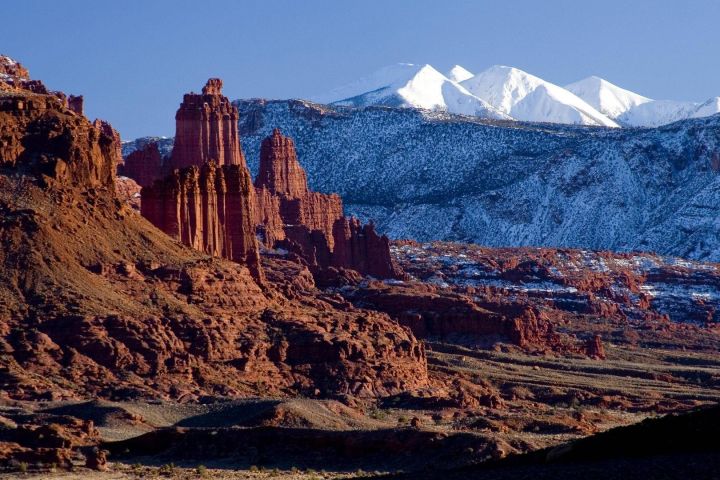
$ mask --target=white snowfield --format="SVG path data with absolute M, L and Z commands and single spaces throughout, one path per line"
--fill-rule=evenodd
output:
M 569 91 L 516 68 L 504 66 L 494 66 L 460 83 L 472 94 L 487 101 L 490 105 L 520 121 L 543 122 L 618 127 L 615 122 Z
M 470 78 L 474 76 L 474 74 L 460 65 L 455 65 L 446 73 L 446 77 L 454 81 L 459 83 Z
M 430 65 L 398 64 L 385 67 L 350 84 L 311 98 L 313 102 L 358 107 L 375 106 L 408 107 L 474 116 L 482 118 L 612 127 L 654 127 L 684 119 L 709 116 L 720 112 L 720 97 L 714 97 L 702 103 L 651 99 L 615 85 L 599 77 L 593 76 L 562 87 L 516 68 L 505 66 L 495 66 L 476 74 L 459 65 L 455 65 L 444 75 Z
M 482 100 L 474 96 L 459 84 L 443 75 L 430 65 L 417 65 L 404 63 L 385 67 L 348 85 L 336 89 L 326 94 L 314 97 L 313 101 L 320 103 L 354 106 L 384 105 L 388 106 L 417 108 L 431 110 L 443 110 L 450 113 L 475 116 L 493 119 L 511 119 Z
M 615 119 L 633 108 L 648 102 L 652 102 L 651 99 L 614 85 L 606 80 L 596 76 L 591 76 L 584 79 L 566 86 L 566 89 L 584 100 L 600 112 L 609 117 Z
M 625 126 L 648 127 L 656 127 L 684 119 L 706 117 L 720 112 L 720 97 L 714 97 L 702 103 L 682 101 L 664 100 L 654 100 L 622 88 L 596 76 L 592 76 L 564 87 L 578 96 L 610 118 Z

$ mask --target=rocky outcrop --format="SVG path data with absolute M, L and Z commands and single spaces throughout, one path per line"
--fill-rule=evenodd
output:
M 563 351 L 567 350 L 560 342 L 560 338 L 547 317 L 536 308 L 521 303 L 499 299 L 493 302 L 480 301 L 475 297 L 426 283 L 404 282 L 389 285 L 383 282 L 374 281 L 361 288 L 343 290 L 343 294 L 352 302 L 387 313 L 401 324 L 408 327 L 419 339 L 438 339 L 465 344 L 488 346 L 497 341 L 505 341 L 524 349 L 542 351 Z
M 167 175 L 169 171 L 167 163 L 160 153 L 157 143 L 153 142 L 149 142 L 143 148 L 136 150 L 127 156 L 124 160 L 124 164 L 118 167 L 118 174 L 134 179 L 140 186 L 147 186 Z
M 82 113 L 82 97 L 70 96 L 71 101 L 63 92 L 50 92 L 40 80 L 31 80 L 27 69 L 9 57 L 0 55 L 0 162 L 0 166 L 17 168 L 38 177 L 41 182 L 75 187 L 90 188 L 105 187 L 114 189 L 115 166 L 122 160 L 119 134 L 106 122 L 99 120 L 89 123 Z
M 247 265 L 257 280 L 262 278 L 255 232 L 252 189 L 249 173 L 242 165 L 218 166 L 214 162 L 178 170 L 142 190 L 141 212 L 144 217 L 167 234 L 187 245 L 214 256 L 226 258 Z
M 401 270 L 395 266 L 390 253 L 388 237 L 377 234 L 373 223 L 364 225 L 356 218 L 342 217 L 336 221 L 333 227 L 334 250 L 332 258 L 332 265 L 341 268 L 348 268 L 379 278 L 396 278 L 401 276 Z
M 170 163 L 171 173 L 144 187 L 141 193 L 141 211 L 144 217 L 167 234 L 187 245 L 214 256 L 222 257 L 247 265 L 256 280 L 262 282 L 258 245 L 255 237 L 256 223 L 254 191 L 250 175 L 241 152 L 237 131 L 237 109 L 221 94 L 222 80 L 210 78 L 200 94 L 186 94 L 177 114 L 175 143 Z M 135 151 L 128 158 L 130 168 L 137 166 L 136 174 L 144 168 L 148 169 L 145 181 L 157 175 L 162 175 L 163 165 L 157 146 L 149 144 L 141 152 Z M 144 160 L 150 160 L 151 165 L 141 165 Z
M 37 95 L 29 96 L 19 92 L 0 96 L 0 124 L 4 125 L 0 133 L 0 166 L 19 168 L 33 174 L 46 183 L 53 182 L 63 185 L 86 188 L 101 187 L 114 188 L 115 165 L 121 160 L 119 136 L 109 125 L 101 121 L 91 123 L 68 109 L 60 99 L 53 95 Z
M 219 165 L 245 165 L 244 157 L 240 147 L 238 129 L 238 110 L 222 93 L 222 80 L 212 77 L 204 86 L 201 94 L 191 93 L 185 94 L 181 105 L 176 114 L 176 135 L 171 160 L 171 168 L 184 168 L 190 166 L 201 166 L 208 162 L 213 161 Z
M 146 189 L 153 202 L 143 202 L 143 208 L 156 207 L 147 214 L 184 242 L 215 255 L 238 259 L 242 264 L 214 258 L 170 238 L 117 198 L 114 185 L 118 141 L 109 123 L 91 122 L 69 109 L 58 96 L 16 89 L 0 95 L 0 331 L 0 391 L 4 398 L 25 400 L 87 398 L 170 398 L 191 401 L 206 396 L 386 396 L 425 386 L 429 383 L 423 344 L 384 314 L 360 309 L 315 289 L 310 273 L 299 264 L 280 259 L 266 261 L 271 281 L 259 287 L 246 266 L 258 269 L 250 174 L 242 164 L 220 165 L 211 162 L 182 169 Z M 90 465 L 103 464 L 99 456 Z
M 142 187 L 139 185 L 131 178 L 123 176 L 116 176 L 115 181 L 115 186 L 116 194 L 119 200 L 129 205 L 138 212 L 140 212 L 141 196 L 140 192 Z
M 351 269 L 381 278 L 399 277 L 399 270 L 392 264 L 387 237 L 377 235 L 372 224 L 364 226 L 356 219 L 344 217 L 342 201 L 338 195 L 313 192 L 308 189 L 305 171 L 299 163 L 293 141 L 275 129 L 270 137 L 264 140 L 261 145 L 259 174 L 255 181 L 257 206 L 255 210 L 259 233 L 265 245 L 270 248 L 280 246 L 298 254 L 316 271 L 330 267 Z
M 606 355 L 603 343 L 602 344 L 601 336 L 596 334 L 591 338 L 587 340 L 586 345 L 586 354 L 591 358 L 601 359 L 606 359 Z
M 0 78 L 5 78 L 10 77 L 24 79 L 28 79 L 29 81 L 30 76 L 28 70 L 20 64 L 20 63 L 9 57 L 4 55 L 0 55 Z
M 264 140 L 261 147 L 259 172 L 254 184 L 259 188 L 265 188 L 275 194 L 295 198 L 301 198 L 309 192 L 307 185 L 307 178 L 304 170 L 299 164 L 293 140 L 282 135 L 279 129 L 274 129 L 272 135 Z
M 84 114 L 84 97 L 81 95 L 78 96 L 74 95 L 70 95 L 68 98 L 68 108 L 77 114 L 83 116 Z

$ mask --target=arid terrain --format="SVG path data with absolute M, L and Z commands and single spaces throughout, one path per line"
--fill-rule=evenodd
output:
M 463 478 L 492 470 L 496 478 L 523 478 L 555 469 L 544 464 L 595 444 L 603 455 L 589 460 L 610 462 L 644 442 L 654 446 L 658 435 L 676 443 L 637 451 L 628 461 L 639 468 L 657 453 L 690 455 L 706 469 L 719 452 L 717 441 L 700 442 L 717 423 L 720 397 L 719 265 L 648 254 L 541 248 L 491 249 L 467 244 L 390 241 L 369 225 L 345 216 L 339 195 L 311 191 L 292 140 L 276 130 L 262 143 L 260 177 L 252 180 L 238 139 L 237 110 L 222 94 L 222 81 L 210 78 L 200 94 L 186 94 L 178 111 L 174 154 L 166 159 L 149 150 L 124 166 L 126 178 L 115 175 L 121 158 L 119 136 L 106 121 L 90 121 L 83 115 L 82 98 L 48 90 L 17 63 L 3 60 L 0 81 L 0 403 L 0 475 L 33 478 L 344 478 L 378 476 Z M 131 177 L 146 156 L 158 162 L 154 181 L 140 189 Z

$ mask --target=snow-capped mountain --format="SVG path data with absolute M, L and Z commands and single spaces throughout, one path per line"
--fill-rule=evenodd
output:
M 616 119 L 625 113 L 634 108 L 645 103 L 652 102 L 652 99 L 643 96 L 615 85 L 606 80 L 596 76 L 591 76 L 584 79 L 565 86 L 565 88 L 611 119 Z
M 616 123 L 570 91 L 516 68 L 504 66 L 494 66 L 460 83 L 469 91 L 469 92 L 517 120 L 526 121 L 618 127 Z
M 459 83 L 470 78 L 474 76 L 470 71 L 459 65 L 455 65 L 446 73 L 446 77 L 451 80 Z
M 655 100 L 620 87 L 600 77 L 592 76 L 562 87 L 513 67 L 494 66 L 476 75 L 460 65 L 455 65 L 444 75 L 430 65 L 397 64 L 383 68 L 368 76 L 325 94 L 312 97 L 313 102 L 361 107 L 377 105 L 394 106 L 446 111 L 450 113 L 477 116 L 482 118 L 613 127 L 654 127 L 689 118 L 697 118 L 720 113 L 720 97 L 714 97 L 702 103 L 685 101 Z
M 714 97 L 702 103 L 682 101 L 662 100 L 654 100 L 617 86 L 599 77 L 592 76 L 564 87 L 603 113 L 623 126 L 655 127 L 690 118 L 698 118 L 713 115 L 720 112 L 720 97 Z
M 302 101 L 254 101 L 239 101 L 241 138 L 250 169 L 256 174 L 261 140 L 277 127 L 296 141 L 299 157 L 314 190 L 339 193 L 344 199 L 347 213 L 374 219 L 379 230 L 394 238 L 435 239 L 468 241 L 490 246 L 523 246 L 574 247 L 618 251 L 641 250 L 720 262 L 720 116 L 687 120 L 655 129 L 590 129 L 578 126 L 523 123 L 495 123 L 441 113 L 401 108 L 352 108 L 317 105 Z
M 657 100 L 645 103 L 631 109 L 617 118 L 618 122 L 628 126 L 656 127 L 685 119 L 694 118 L 700 118 L 720 113 L 720 97 L 714 97 L 702 103 L 665 100 Z
M 313 101 L 320 103 L 361 107 L 375 105 L 418 108 L 429 110 L 443 110 L 451 113 L 475 116 L 491 119 L 509 119 L 511 118 L 498 111 L 484 101 L 474 96 L 458 83 L 447 78 L 430 65 L 398 64 L 386 67 L 347 85 L 333 90 L 327 94 L 314 96 Z

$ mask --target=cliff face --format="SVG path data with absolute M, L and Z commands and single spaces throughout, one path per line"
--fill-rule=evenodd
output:
M 376 234 L 372 225 L 362 226 L 358 220 L 344 217 L 342 201 L 337 194 L 325 194 L 309 191 L 305 172 L 297 158 L 294 142 L 275 129 L 272 135 L 263 140 L 260 151 L 260 168 L 255 183 L 257 204 L 255 220 L 264 243 L 268 247 L 282 246 L 298 254 L 315 270 L 331 267 L 347 268 L 382 278 L 398 277 L 400 273 L 391 261 L 388 239 Z
M 245 165 L 244 157 L 240 148 L 238 129 L 238 110 L 222 93 L 222 80 L 212 77 L 204 86 L 201 94 L 189 93 L 184 95 L 183 101 L 176 114 L 176 136 L 171 161 L 172 168 L 182 168 L 194 165 L 201 166 L 208 162 L 213 161 L 220 165 Z
M 230 259 L 247 265 L 256 280 L 262 281 L 258 247 L 255 237 L 255 202 L 251 179 L 241 152 L 237 131 L 237 111 L 221 93 L 222 82 L 218 79 L 209 79 L 201 94 L 186 94 L 176 116 L 177 120 L 175 142 L 170 164 L 174 171 L 142 189 L 141 213 L 165 233 L 187 245 L 212 255 Z M 148 178 L 162 173 L 163 167 L 154 167 L 162 160 L 155 144 L 149 144 L 144 150 L 135 152 L 127 159 L 132 167 L 146 159 L 153 163 L 145 166 L 150 170 Z M 131 158 L 134 154 L 145 158 Z M 140 167 L 135 173 L 142 173 Z
M 114 187 L 115 165 L 121 160 L 119 136 L 109 125 L 101 121 L 91 123 L 68 108 L 63 100 L 54 95 L 38 95 L 29 91 L 0 92 L 0 122 L 3 127 L 0 131 L 0 166 L 14 168 L 33 175 L 46 184 L 87 188 L 107 187 Z
M 1 82 L 5 87 L 0 95 L 0 383 L 4 397 L 16 399 L 135 398 L 196 399 L 203 395 L 243 396 L 254 395 L 389 395 L 429 385 L 423 347 L 410 333 L 380 313 L 355 309 L 315 290 L 310 274 L 302 266 L 280 259 L 268 260 L 266 268 L 271 278 L 261 290 L 248 271 L 256 257 L 250 176 L 244 166 L 206 164 L 182 169 L 146 190 L 157 195 L 157 210 L 148 212 L 189 244 L 201 244 L 201 249 L 243 260 L 241 264 L 214 258 L 171 239 L 118 199 L 113 185 L 119 145 L 110 124 L 99 121 L 92 123 L 65 104 L 59 95 L 38 93 Z
M 249 174 L 241 165 L 218 166 L 214 163 L 207 163 L 200 167 L 194 166 L 174 171 L 169 175 L 142 190 L 141 212 L 144 217 L 167 234 L 187 245 L 217 257 L 227 258 L 247 265 L 257 280 L 262 278 L 255 232 L 252 190 Z

